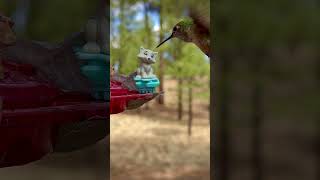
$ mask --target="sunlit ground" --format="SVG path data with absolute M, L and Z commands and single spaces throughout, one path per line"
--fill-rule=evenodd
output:
M 142 107 L 140 113 L 137 111 L 130 111 L 116 115 L 111 115 L 111 154 L 111 180 L 139 180 L 143 179 L 148 180 L 189 180 L 197 179 L 195 180 L 209 179 L 210 174 L 210 132 L 209 123 L 208 102 L 204 99 L 195 101 L 194 106 L 194 122 L 192 130 L 192 135 L 190 138 L 187 133 L 187 104 L 184 104 L 185 108 L 184 116 L 182 121 L 177 120 L 175 87 L 176 83 L 174 80 L 166 81 L 165 94 L 166 107 L 162 107 L 157 105 L 153 102 L 149 104 L 149 109 Z

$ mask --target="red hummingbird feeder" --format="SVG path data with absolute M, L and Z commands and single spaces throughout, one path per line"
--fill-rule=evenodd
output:
M 109 114 L 115 114 L 120 113 L 126 110 L 135 109 L 156 97 L 159 93 L 146 93 L 142 94 L 137 90 L 130 90 L 124 87 L 122 83 L 111 80 L 110 85 L 110 101 L 99 101 L 90 94 L 63 91 L 47 80 L 41 79 L 36 75 L 36 71 L 32 65 L 16 63 L 3 60 L 4 78 L 0 80 L 0 158 L 0 168 L 27 164 L 40 159 L 49 153 L 56 152 L 63 152 L 78 149 L 87 145 L 92 144 L 105 137 L 109 130 L 109 123 L 105 118 L 109 118 Z M 61 143 L 66 137 L 60 137 L 59 133 L 66 125 L 83 121 L 85 120 L 97 125 L 89 135 L 96 133 L 93 131 L 100 131 L 100 135 L 94 135 L 90 142 L 77 147 L 63 147 L 66 146 L 73 146 L 74 140 L 81 139 L 78 135 L 67 142 Z
M 32 66 L 25 64 L 18 64 L 7 61 L 2 61 L 4 69 L 4 79 L 0 80 L 0 114 L 0 168 L 3 167 L 22 165 L 40 159 L 47 154 L 51 152 L 55 152 L 59 144 L 59 129 L 66 124 L 87 120 L 93 122 L 100 120 L 103 118 L 109 118 L 109 103 L 104 101 L 98 101 L 92 98 L 90 94 L 86 94 L 74 92 L 66 92 L 61 90 L 51 83 L 37 77 Z M 109 123 L 104 119 L 104 122 Z
M 145 103 L 151 100 L 159 94 L 155 93 L 148 93 L 142 94 L 138 92 L 140 91 L 134 90 L 130 90 L 124 87 L 121 82 L 113 81 L 111 79 L 110 86 L 111 84 L 110 89 L 111 94 L 110 101 L 110 112 L 111 114 L 115 114 L 120 113 L 126 110 L 136 109 L 137 108 L 141 106 Z

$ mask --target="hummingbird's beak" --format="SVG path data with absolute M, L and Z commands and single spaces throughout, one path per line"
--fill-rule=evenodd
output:
M 172 37 L 173 39 L 173 32 L 169 37 L 160 43 L 156 48 L 158 48 L 159 47 L 167 41 L 171 39 Z

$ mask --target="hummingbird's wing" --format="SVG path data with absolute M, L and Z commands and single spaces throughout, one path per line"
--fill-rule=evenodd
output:
M 189 9 L 189 15 L 193 20 L 193 21 L 198 28 L 201 33 L 206 33 L 204 34 L 210 35 L 210 10 L 207 8 L 200 7 L 196 8 L 194 7 Z

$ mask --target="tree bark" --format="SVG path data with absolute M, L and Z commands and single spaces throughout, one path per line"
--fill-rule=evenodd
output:
M 120 19 L 119 32 L 120 32 L 119 39 L 119 45 L 120 43 L 119 52 L 119 73 L 122 73 L 123 61 L 123 59 L 122 54 L 123 56 L 122 48 L 124 47 L 124 43 L 122 39 L 122 35 L 125 30 L 125 23 L 124 8 L 125 4 L 124 0 L 120 0 L 119 3 L 119 8 L 120 10 L 119 15 Z
M 193 89 L 191 85 L 188 89 L 188 98 L 189 104 L 188 104 L 189 106 L 188 111 L 189 109 L 188 115 L 189 119 L 188 117 L 188 135 L 191 136 L 192 134 L 192 129 L 193 115 L 193 111 L 192 107 L 193 103 Z M 192 77 L 189 82 L 190 86 L 192 82 Z
M 146 35 L 145 42 L 144 42 L 147 46 L 149 49 L 151 46 L 151 31 L 149 23 L 149 19 L 148 12 L 149 12 L 148 5 L 148 0 L 144 0 L 144 17 L 145 29 Z
M 159 57 L 159 79 L 160 83 L 159 87 L 159 91 L 162 92 L 164 91 L 164 63 L 163 56 L 162 52 L 160 52 Z M 159 41 L 161 42 L 164 36 L 163 35 L 163 19 L 164 9 L 163 2 L 164 1 L 160 0 L 160 12 L 159 19 L 160 23 L 159 36 Z M 164 100 L 164 95 L 158 97 L 158 103 L 162 105 L 164 105 L 165 101 Z
M 183 101 L 182 103 L 183 97 L 183 90 L 182 85 L 183 81 L 182 78 L 178 78 L 178 120 L 182 120 L 183 110 Z
M 148 0 L 144 0 L 144 16 L 145 30 L 146 34 L 145 43 L 149 49 L 151 46 L 151 31 L 149 23 L 148 8 Z M 147 104 L 146 102 L 145 107 L 147 110 L 150 109 L 148 102 Z

